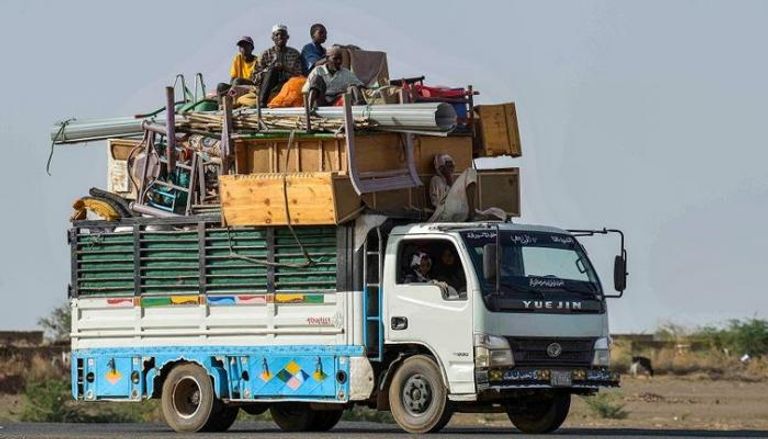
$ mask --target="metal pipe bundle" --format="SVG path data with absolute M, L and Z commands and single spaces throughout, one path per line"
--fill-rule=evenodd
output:
M 430 103 L 396 104 L 389 105 L 357 106 L 352 106 L 352 114 L 354 118 L 367 118 L 380 127 L 386 128 L 411 129 L 422 131 L 449 131 L 455 128 L 457 116 L 453 106 L 446 103 L 436 102 Z M 276 108 L 261 110 L 263 116 L 304 117 L 304 108 Z M 316 115 L 322 118 L 344 120 L 344 107 L 320 107 L 315 110 Z M 256 114 L 256 109 L 247 109 L 240 112 L 248 114 Z
M 352 106 L 352 114 L 354 118 L 368 119 L 376 126 L 381 128 L 423 132 L 447 132 L 456 127 L 456 112 L 451 104 L 436 102 L 430 103 L 396 104 L 388 105 Z M 142 125 L 145 119 L 160 124 L 165 122 L 158 118 L 141 119 L 124 117 L 107 119 L 72 121 L 62 130 L 60 123 L 51 128 L 51 139 L 57 144 L 74 143 L 120 137 L 140 136 L 143 131 Z M 289 108 L 261 109 L 262 116 L 297 118 L 305 117 L 304 107 Z M 317 117 L 327 119 L 344 120 L 344 111 L 343 107 L 321 107 L 316 110 Z M 236 110 L 236 114 L 258 114 L 256 109 Z M 178 115 L 177 122 L 184 122 L 184 115 Z M 220 111 L 199 113 L 221 115 Z
M 151 121 L 155 119 L 137 119 L 132 117 L 121 117 L 117 118 L 82 120 L 74 120 L 70 122 L 62 129 L 60 123 L 53 126 L 50 135 L 51 140 L 57 144 L 76 143 L 122 137 L 140 136 L 143 132 L 142 124 L 146 120 Z

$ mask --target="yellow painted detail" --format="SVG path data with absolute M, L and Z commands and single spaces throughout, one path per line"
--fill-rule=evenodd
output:
M 304 301 L 304 294 L 275 294 L 275 300 L 274 298 L 275 303 L 298 303 Z
M 301 370 L 301 366 L 298 364 L 293 360 L 292 361 L 288 363 L 285 367 L 285 368 L 290 374 L 295 375 Z
M 195 296 L 173 296 L 169 299 L 171 300 L 171 304 L 175 305 L 186 304 L 198 304 L 199 300 L 197 295 L 193 295 Z

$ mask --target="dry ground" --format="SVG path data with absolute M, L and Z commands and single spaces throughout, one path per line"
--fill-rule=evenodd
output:
M 697 429 L 733 430 L 741 429 L 768 430 L 768 380 L 753 382 L 726 380 L 713 380 L 703 375 L 674 376 L 666 375 L 651 379 L 622 377 L 622 388 L 608 391 L 617 393 L 616 402 L 623 405 L 629 415 L 624 419 L 602 419 L 592 412 L 581 398 L 574 397 L 571 414 L 564 427 L 593 427 L 606 426 L 636 428 Z M 452 425 L 510 425 L 505 415 L 481 415 L 459 414 L 453 417 Z M 17 422 L 23 403 L 21 396 L 0 394 L 0 422 Z
M 590 427 L 603 426 L 645 428 L 733 430 L 740 429 L 768 430 L 768 380 L 753 382 L 726 380 L 713 380 L 704 375 L 673 376 L 667 375 L 649 379 L 641 377 L 635 379 L 623 375 L 621 388 L 607 391 L 616 393 L 616 402 L 624 405 L 624 410 L 629 414 L 623 419 L 601 419 L 578 397 L 574 397 L 570 416 L 566 419 L 565 427 Z M 509 422 L 505 415 L 473 415 L 461 414 L 455 416 L 452 423 L 459 424 L 501 424 Z

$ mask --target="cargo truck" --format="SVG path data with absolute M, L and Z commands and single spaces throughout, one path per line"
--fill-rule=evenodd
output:
M 438 432 L 456 412 L 506 412 L 514 425 L 525 433 L 545 433 L 557 429 L 567 417 L 572 395 L 588 395 L 619 384 L 619 375 L 609 369 L 611 340 L 609 336 L 606 298 L 622 296 L 627 279 L 624 236 L 619 230 L 567 230 L 502 221 L 451 223 L 416 223 L 366 213 L 346 224 L 321 226 L 226 227 L 205 217 L 129 218 L 118 221 L 75 221 L 69 233 L 72 259 L 71 301 L 72 311 L 72 397 L 82 401 L 141 401 L 158 398 L 167 424 L 178 432 L 223 431 L 232 425 L 241 409 L 254 415 L 269 410 L 274 421 L 284 431 L 324 431 L 333 428 L 347 408 L 358 405 L 391 412 L 398 425 L 410 433 Z M 618 294 L 607 294 L 579 238 L 612 232 L 620 236 L 620 251 L 614 262 L 614 287 Z M 416 252 L 429 254 L 434 267 L 418 282 L 408 275 Z

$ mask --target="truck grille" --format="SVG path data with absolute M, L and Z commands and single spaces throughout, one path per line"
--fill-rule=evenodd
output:
M 520 366 L 572 366 L 587 367 L 591 365 L 593 357 L 594 338 L 519 338 L 507 337 L 514 356 L 515 365 Z M 547 353 L 547 347 L 551 344 L 556 342 L 561 346 L 562 350 L 559 356 L 552 358 Z

